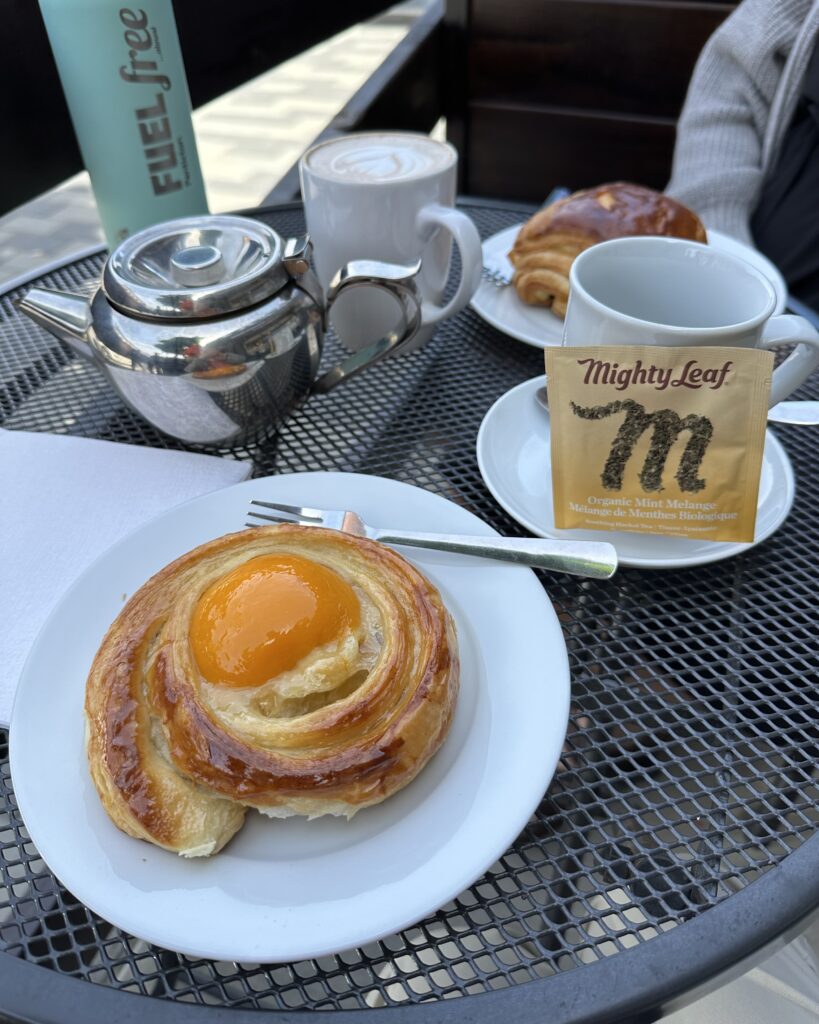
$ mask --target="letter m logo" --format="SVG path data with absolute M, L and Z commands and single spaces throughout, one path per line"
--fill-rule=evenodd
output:
M 713 433 L 713 425 L 707 417 L 691 414 L 681 419 L 674 410 L 666 409 L 650 413 L 640 404 L 628 398 L 593 407 L 582 407 L 572 402 L 571 407 L 577 417 L 589 420 L 603 419 L 624 411 L 625 418 L 614 439 L 601 475 L 602 487 L 615 491 L 621 491 L 624 471 L 639 439 L 649 428 L 653 429 L 651 441 L 639 478 L 643 491 L 656 492 L 663 490 L 662 478 L 671 447 L 683 431 L 691 432 L 675 475 L 682 492 L 698 492 L 706 486 L 706 481 L 698 477 L 700 466 Z

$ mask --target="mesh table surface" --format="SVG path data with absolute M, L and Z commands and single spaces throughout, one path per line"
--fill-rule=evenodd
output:
M 562 623 L 570 657 L 573 699 L 564 755 L 548 793 L 513 847 L 473 886 L 416 927 L 358 950 L 287 965 L 262 966 L 198 960 L 149 946 L 99 919 L 59 884 L 32 847 L 15 805 L 5 732 L 0 730 L 0 1012 L 12 1013 L 14 995 L 32 983 L 19 961 L 39 965 L 38 978 L 57 974 L 85 980 L 71 989 L 90 1017 L 102 988 L 153 996 L 151 1014 L 172 1002 L 192 1020 L 208 1016 L 201 1006 L 241 1009 L 364 1010 L 367 1020 L 404 1020 L 400 1006 L 422 1002 L 413 1019 L 475 1020 L 550 1008 L 549 1022 L 607 1020 L 660 1004 L 770 940 L 819 902 L 817 841 L 807 842 L 817 829 L 819 727 L 814 712 L 818 666 L 813 617 L 819 570 L 819 447 L 811 429 L 777 429 L 795 467 L 798 491 L 792 514 L 773 539 L 737 558 L 701 568 L 661 573 L 623 570 L 608 583 L 542 575 Z M 494 502 L 477 472 L 474 441 L 483 415 L 504 391 L 542 372 L 542 353 L 500 335 L 469 310 L 443 325 L 425 350 L 386 363 L 294 413 L 278 436 L 262 446 L 223 454 L 253 461 L 256 475 L 316 470 L 357 471 L 408 481 L 462 504 L 507 535 L 525 534 Z M 99 372 L 14 311 L 16 290 L 0 298 L 0 413 L 7 428 L 73 434 L 161 447 L 175 446 L 127 410 Z M 103 257 L 94 254 L 50 273 L 35 282 L 60 289 L 78 286 L 98 273 Z M 465 203 L 484 237 L 522 219 L 521 208 Z M 292 205 L 259 214 L 285 236 L 303 230 L 301 209 Z M 819 397 L 814 380 L 797 397 Z M 325 366 L 339 352 L 329 338 Z

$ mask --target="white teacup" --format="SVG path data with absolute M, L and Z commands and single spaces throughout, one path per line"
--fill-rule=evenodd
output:
M 663 237 L 634 237 L 611 240 L 592 246 L 575 259 L 570 270 L 570 291 L 562 343 L 569 346 L 627 344 L 670 346 L 725 346 L 769 349 L 780 344 L 796 344 L 796 348 L 774 373 L 770 395 L 771 407 L 788 397 L 819 365 L 819 334 L 805 318 L 789 315 L 771 316 L 777 299 L 769 281 L 755 268 L 740 258 L 698 243 Z
M 375 132 L 349 135 L 323 142 L 307 151 L 300 161 L 300 177 L 308 232 L 311 237 L 317 274 L 326 294 L 337 270 L 351 261 L 372 260 L 408 266 L 422 263 L 415 282 L 422 296 L 422 321 L 412 340 L 401 351 L 413 349 L 428 341 L 440 321 L 453 315 L 466 305 L 479 284 L 482 261 L 480 238 L 472 220 L 454 208 L 457 176 L 457 152 L 452 146 L 419 134 L 400 132 Z M 360 288 L 340 296 L 333 306 L 331 320 L 342 342 L 355 352 L 387 335 L 396 323 L 396 302 L 376 288 Z M 453 237 L 461 253 L 462 272 L 456 293 L 448 303 L 441 305 L 448 274 Z

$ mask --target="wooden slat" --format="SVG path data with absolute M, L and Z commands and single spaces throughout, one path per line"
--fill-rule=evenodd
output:
M 675 131 L 673 119 L 616 117 L 600 113 L 592 114 L 545 108 L 529 108 L 498 104 L 471 104 L 468 115 L 465 187 L 470 194 L 539 202 L 555 185 L 567 185 L 574 189 L 616 180 L 629 180 L 662 189 L 669 178 Z
M 445 0 L 443 29 L 444 47 L 444 60 L 439 72 L 441 78 L 447 138 L 455 147 L 461 156 L 458 166 L 458 193 L 465 192 L 465 180 L 463 155 L 467 148 L 467 108 L 469 87 L 467 69 L 469 38 L 468 27 L 471 0 Z
M 581 2 L 577 0 L 515 0 L 475 0 L 469 47 L 469 100 L 474 101 L 501 101 L 518 105 L 534 104 L 601 109 L 626 113 L 676 117 L 679 113 L 695 61 L 705 42 L 730 10 L 730 6 L 687 3 Z
M 631 22 L 635 35 L 641 35 L 641 25 L 649 18 L 662 17 L 664 12 L 673 19 L 677 17 L 716 14 L 724 17 L 736 7 L 736 3 L 723 0 L 708 2 L 701 0 L 562 0 L 558 3 L 546 0 L 471 0 L 469 30 L 472 35 L 513 38 L 518 37 L 547 38 L 554 30 L 555 9 L 561 5 L 571 10 L 564 17 L 568 20 L 584 20 L 594 28 L 596 19 L 606 16 L 604 8 L 609 8 L 613 17 L 624 16 Z M 670 49 L 677 43 L 676 32 L 665 39 L 666 47 Z

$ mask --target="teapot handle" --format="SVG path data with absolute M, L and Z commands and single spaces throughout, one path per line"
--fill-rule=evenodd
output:
M 312 386 L 312 393 L 327 393 L 339 384 L 379 361 L 387 355 L 399 351 L 415 334 L 421 324 L 421 298 L 414 280 L 420 269 L 420 261 L 413 265 L 405 266 L 366 260 L 351 261 L 340 269 L 331 281 L 327 297 L 327 313 L 337 297 L 346 290 L 367 287 L 376 287 L 390 294 L 399 304 L 400 318 L 395 327 L 385 336 L 352 355 L 317 379 Z

